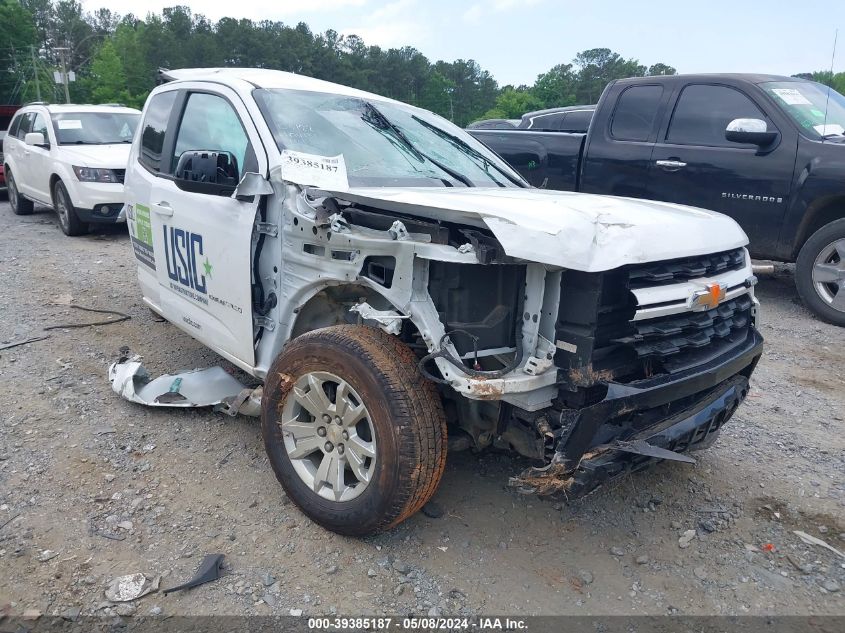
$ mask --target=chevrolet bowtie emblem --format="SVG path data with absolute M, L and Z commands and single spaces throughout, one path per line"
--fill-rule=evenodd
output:
M 716 283 L 706 284 L 705 289 L 697 291 L 692 295 L 690 307 L 695 311 L 700 311 L 714 309 L 726 298 L 726 286 Z

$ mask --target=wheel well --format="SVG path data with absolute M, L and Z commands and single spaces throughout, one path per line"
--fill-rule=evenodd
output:
M 809 209 L 799 228 L 793 252 L 793 258 L 797 257 L 799 252 L 807 240 L 818 230 L 827 224 L 834 221 L 845 217 L 845 197 L 839 197 L 827 200 L 816 206 Z
M 350 307 L 362 300 L 379 309 L 394 309 L 385 298 L 370 288 L 357 284 L 348 284 L 340 286 L 327 286 L 315 294 L 303 305 L 297 310 L 297 316 L 290 334 L 290 340 L 311 331 L 321 328 L 344 324 L 353 324 L 357 322 L 357 315 L 349 311 Z
M 347 284 L 340 286 L 329 286 L 322 289 L 311 297 L 297 312 L 297 316 L 290 333 L 289 340 L 316 329 L 344 324 L 355 324 L 359 323 L 357 315 L 348 309 L 361 301 L 365 301 L 377 310 L 394 310 L 395 308 L 386 298 L 373 289 L 359 284 Z M 398 337 L 421 357 L 428 352 L 417 327 L 410 319 L 405 319 Z
M 53 198 L 54 194 L 54 190 L 56 182 L 60 181 L 61 179 L 59 175 L 54 173 L 50 176 L 49 185 L 49 190 L 51 199 L 54 202 Z

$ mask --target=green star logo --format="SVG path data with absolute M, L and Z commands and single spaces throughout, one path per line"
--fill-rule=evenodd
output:
M 212 273 L 213 267 L 208 258 L 206 256 L 206 258 L 202 265 L 203 265 L 205 276 L 210 279 L 212 278 Z

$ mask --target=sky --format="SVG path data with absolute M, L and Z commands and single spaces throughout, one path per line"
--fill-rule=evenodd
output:
M 650 0 L 307 0 L 183 0 L 179 1 L 145 0 L 142 13 L 136 0 L 81 0 L 87 11 L 105 6 L 121 14 L 132 12 L 142 18 L 147 11 L 160 12 L 162 7 L 183 4 L 213 20 L 225 17 L 278 20 L 293 25 L 303 20 L 316 32 L 331 28 L 343 34 L 358 34 L 367 43 L 386 47 L 412 45 L 432 60 L 474 59 L 502 85 L 532 84 L 538 75 L 557 64 L 570 62 L 578 51 L 604 46 L 646 65 L 662 62 L 676 67 L 679 72 L 756 72 L 788 75 L 830 68 L 836 29 L 840 30 L 833 71 L 845 71 L 845 0 L 814 0 L 795 2 L 752 0 L 739 1 L 709 0 L 705 2 Z

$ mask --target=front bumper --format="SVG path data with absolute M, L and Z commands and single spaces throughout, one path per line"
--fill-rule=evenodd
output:
M 124 189 L 123 185 L 118 183 L 104 183 L 82 182 L 77 180 L 67 183 L 68 192 L 77 214 L 82 221 L 88 223 L 115 223 L 121 221 L 121 211 L 123 207 Z
M 624 473 L 643 468 L 657 459 L 618 450 L 612 445 L 617 441 L 643 440 L 652 445 L 681 453 L 706 447 L 713 441 L 723 425 L 730 419 L 748 392 L 748 381 L 762 353 L 763 338 L 755 329 L 751 329 L 746 341 L 726 357 L 719 358 L 678 376 L 664 376 L 629 384 L 609 383 L 606 397 L 598 403 L 580 410 L 564 427 L 556 442 L 554 454 L 549 464 L 541 468 L 531 468 L 511 480 L 512 484 L 526 491 L 542 494 L 564 492 L 570 497 L 587 494 L 603 483 Z

